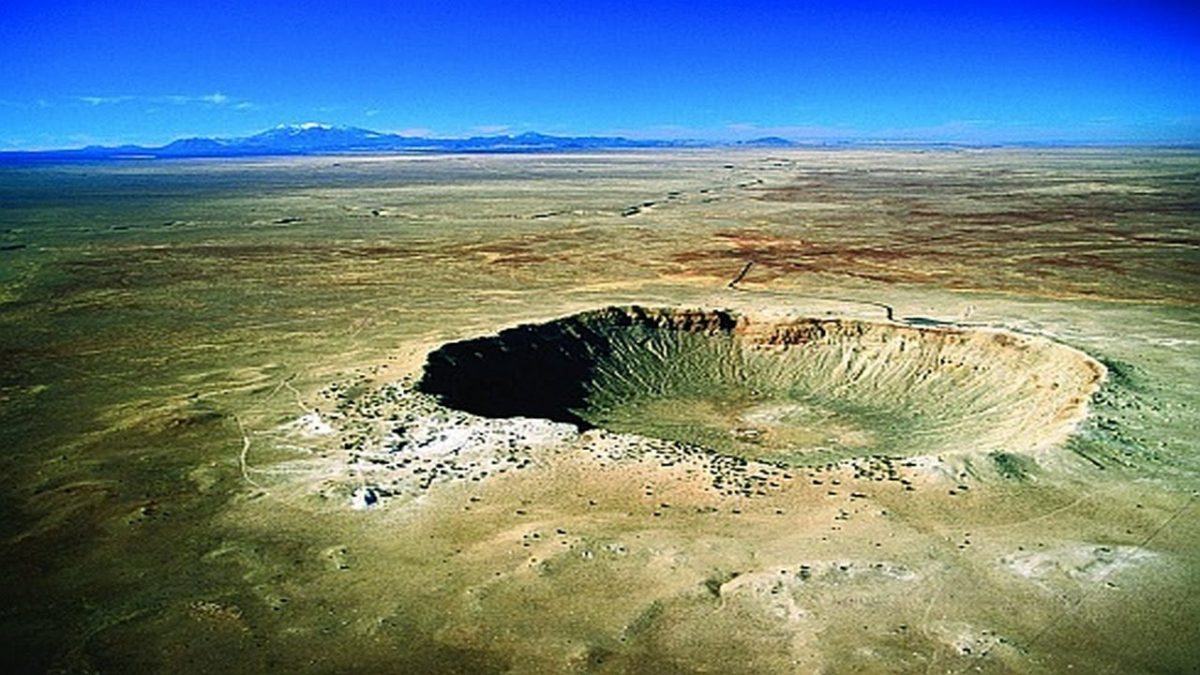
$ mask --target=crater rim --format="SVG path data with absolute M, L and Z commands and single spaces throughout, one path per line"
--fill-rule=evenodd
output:
M 915 324 L 847 317 L 745 312 L 726 309 L 612 305 L 538 322 L 523 323 L 486 335 L 443 343 L 428 353 L 417 388 L 447 408 L 487 418 L 535 418 L 697 446 L 722 455 L 799 466 L 873 455 L 907 457 L 997 453 L 1036 454 L 1065 441 L 1087 415 L 1090 400 L 1106 377 L 1104 365 L 1084 352 L 1052 339 L 996 327 Z M 677 420 L 662 411 L 684 411 Z M 632 380 L 645 384 L 640 394 Z

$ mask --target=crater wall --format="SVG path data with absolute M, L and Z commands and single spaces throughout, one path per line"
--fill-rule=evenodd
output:
M 802 465 L 870 454 L 913 455 L 1001 452 L 1033 453 L 1063 441 L 1086 413 L 1088 400 L 1104 378 L 1104 367 L 1085 353 L 1047 339 L 988 329 L 913 326 L 831 318 L 760 319 L 723 310 L 690 310 L 631 306 L 590 311 L 541 324 L 522 325 L 491 336 L 451 343 L 429 353 L 420 387 L 448 406 L 486 417 L 534 417 L 694 444 L 739 457 Z

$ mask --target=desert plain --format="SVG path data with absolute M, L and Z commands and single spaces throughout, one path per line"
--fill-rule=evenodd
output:
M 0 165 L 0 566 L 0 640 L 10 672 L 667 673 L 1139 673 L 1194 672 L 1200 651 L 1200 153 L 1180 148 L 844 148 L 371 156 Z

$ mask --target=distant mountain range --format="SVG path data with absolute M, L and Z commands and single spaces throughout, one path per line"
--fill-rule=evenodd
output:
M 621 137 L 589 136 L 555 136 L 530 132 L 517 135 L 478 136 L 467 138 L 439 138 L 406 136 L 344 126 L 311 123 L 283 125 L 244 138 L 190 138 L 177 140 L 160 147 L 126 145 L 114 147 L 98 146 L 64 150 L 1 152 L 0 159 L 79 159 L 88 160 L 134 158 L 207 158 L 359 153 L 478 152 L 536 152 L 582 150 L 657 148 L 685 148 L 727 146 L 760 147 L 791 147 L 793 142 L 777 137 L 766 137 L 752 140 L 726 143 L 683 140 L 638 140 Z

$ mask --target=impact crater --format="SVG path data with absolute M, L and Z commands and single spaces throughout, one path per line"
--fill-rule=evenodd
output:
M 873 454 L 904 456 L 991 453 L 1034 453 L 1064 441 L 1086 414 L 1088 401 L 1105 376 L 1104 366 L 1086 354 L 1048 339 L 998 330 L 949 326 L 930 327 L 836 318 L 759 318 L 723 310 L 629 307 L 602 308 L 539 324 L 521 325 L 489 336 L 446 344 L 429 354 L 419 387 L 446 406 L 489 418 L 540 418 L 695 445 L 741 458 L 804 466 Z

